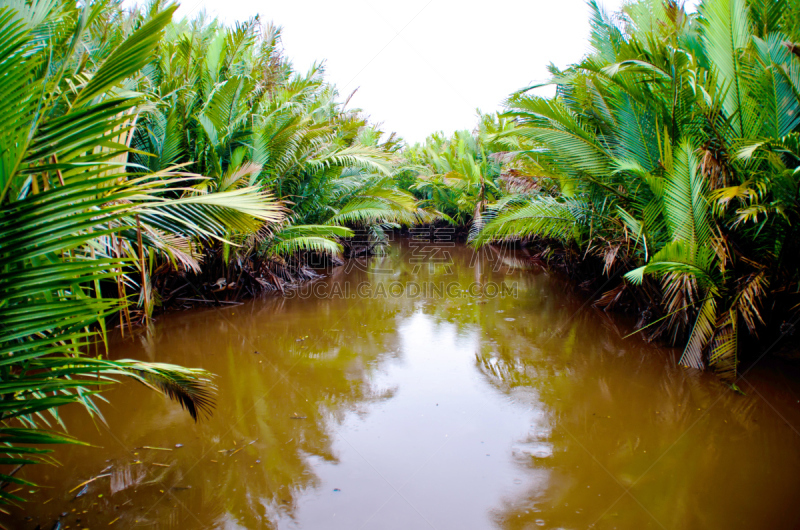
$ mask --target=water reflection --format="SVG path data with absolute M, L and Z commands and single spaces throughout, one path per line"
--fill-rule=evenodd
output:
M 707 375 L 689 372 L 675 365 L 675 355 L 654 354 L 653 347 L 636 340 L 620 341 L 618 330 L 591 311 L 574 314 L 571 306 L 541 308 L 546 299 L 536 295 L 537 317 L 496 323 L 475 360 L 476 366 L 499 391 L 526 401 L 532 389 L 547 418 L 546 426 L 518 439 L 513 453 L 518 465 L 532 471 L 544 468 L 552 470 L 546 489 L 530 489 L 503 503 L 494 513 L 496 525 L 510 529 L 543 527 L 554 528 L 795 528 L 799 519 L 793 500 L 798 490 L 798 435 L 790 425 L 800 425 L 795 384 L 787 377 L 776 377 L 775 369 L 750 372 L 748 396 L 736 395 Z
M 762 368 L 748 374 L 747 396 L 732 394 L 711 378 L 677 368 L 674 353 L 634 339 L 622 340 L 627 325 L 582 305 L 556 279 L 517 268 L 528 263 L 524 255 L 492 250 L 478 257 L 462 246 L 442 246 L 439 253 L 422 253 L 405 240 L 393 245 L 386 256 L 337 268 L 312 289 L 298 289 L 291 298 L 273 297 L 239 306 L 162 316 L 151 334 L 113 343 L 113 355 L 204 367 L 218 375 L 219 401 L 214 417 L 196 425 L 177 406 L 134 384 L 111 391 L 104 411 L 110 427 L 92 424 L 81 409 L 68 409 L 64 415 L 72 433 L 101 448 L 63 448 L 57 453 L 61 467 L 28 467 L 20 473 L 44 487 L 29 493 L 31 521 L 18 509 L 2 520 L 9 528 L 50 528 L 57 519 L 73 528 L 344 528 L 617 528 L 794 527 L 799 522 L 792 505 L 798 489 L 800 436 L 786 423 L 799 426 L 796 373 Z M 491 286 L 510 289 L 505 296 L 491 295 Z M 85 488 L 71 489 L 96 476 Z

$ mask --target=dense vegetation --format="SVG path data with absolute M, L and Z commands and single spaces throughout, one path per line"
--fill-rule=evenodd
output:
M 248 290 L 283 285 L 273 270 L 293 280 L 307 251 L 332 257 L 343 253 L 342 240 L 360 229 L 368 246 L 380 241 L 387 228 L 431 218 L 408 193 L 398 190 L 391 177 L 397 144 L 392 138 L 380 144 L 381 134 L 357 111 L 348 111 L 337 101 L 335 88 L 323 82 L 320 67 L 300 76 L 282 56 L 279 30 L 254 20 L 228 29 L 213 21 L 171 22 L 175 7 L 162 9 L 157 2 L 141 11 L 126 12 L 117 3 L 102 1 L 81 5 L 65 0 L 44 0 L 37 2 L 6 2 L 0 9 L 0 93 L 6 103 L 0 111 L 0 373 L 2 465 L 15 468 L 0 475 L 0 501 L 22 500 L 4 489 L 10 483 L 27 484 L 13 475 L 21 466 L 49 459 L 41 444 L 78 443 L 73 438 L 50 429 L 63 426 L 57 407 L 78 402 L 93 415 L 102 417 L 93 400 L 99 388 L 127 375 L 180 401 L 194 418 L 211 410 L 214 388 L 206 372 L 166 364 L 104 358 L 108 323 L 130 327 L 149 318 L 176 277 L 204 297 L 210 282 L 229 288 L 249 278 Z
M 160 285 L 175 279 L 176 268 L 196 273 L 208 284 L 224 279 L 229 289 L 254 294 L 263 287 L 277 288 L 298 274 L 304 252 L 337 256 L 345 250 L 342 246 L 356 229 L 365 236 L 358 239 L 362 245 L 383 241 L 386 229 L 430 217 L 418 208 L 412 196 L 397 189 L 392 177 L 398 144 L 393 135 L 381 143 L 383 133 L 369 124 L 359 110 L 347 110 L 337 99 L 336 88 L 324 82 L 322 69 L 316 65 L 306 74 L 296 74 L 282 54 L 279 28 L 253 20 L 228 28 L 202 18 L 189 22 L 185 21 L 168 26 L 155 59 L 144 69 L 138 82 L 151 107 L 143 110 L 133 138 L 131 162 L 155 172 L 182 165 L 206 179 L 193 184 L 193 193 L 228 193 L 253 187 L 268 191 L 281 203 L 283 215 L 267 225 L 236 225 L 229 223 L 218 235 L 216 244 L 202 246 L 202 265 L 187 246 L 170 255 L 168 243 L 161 263 L 171 262 L 169 267 L 153 267 L 153 273 L 164 272 L 154 283 Z
M 230 28 L 204 18 L 172 22 L 173 10 L 156 2 L 132 12 L 105 0 L 80 5 L 68 0 L 12 1 L 0 8 L 0 94 L 6 103 L 0 111 L 0 417 L 1 464 L 12 468 L 49 459 L 41 444 L 78 442 L 62 433 L 57 407 L 79 402 L 97 416 L 96 391 L 122 377 L 130 377 L 179 400 L 194 418 L 212 409 L 214 389 L 207 372 L 170 365 L 105 359 L 106 329 L 119 324 L 123 332 L 148 321 L 159 305 L 256 294 L 308 276 L 307 260 L 372 252 L 393 228 L 438 220 L 466 227 L 474 246 L 513 241 L 535 246 L 542 260 L 613 282 L 598 305 L 636 307 L 649 336 L 686 344 L 681 363 L 694 368 L 712 367 L 733 384 L 737 371 L 742 326 L 749 336 L 790 332 L 798 305 L 800 247 L 795 232 L 800 216 L 800 7 L 787 0 L 706 0 L 690 15 L 678 3 L 643 0 L 610 17 L 592 1 L 591 53 L 564 71 L 551 66 L 552 97 L 537 96 L 538 85 L 510 95 L 503 113 L 480 115 L 476 131 L 434 136 L 413 147 L 371 125 L 361 111 L 347 108 L 318 65 L 305 74 L 296 72 L 281 49 L 280 29 L 253 19 Z M 11 473 L 0 474 L 0 501 L 21 500 L 4 489 L 11 482 L 26 484 Z
M 430 167 L 445 177 L 422 175 L 414 186 L 443 211 L 464 213 L 473 208 L 473 244 L 515 240 L 534 242 L 543 249 L 542 256 L 574 268 L 595 256 L 600 265 L 589 273 L 625 278 L 599 300 L 601 306 L 635 304 L 651 337 L 660 336 L 687 344 L 680 363 L 697 369 L 710 365 L 731 382 L 735 381 L 741 326 L 752 336 L 767 328 L 774 334 L 790 331 L 798 301 L 798 246 L 795 228 L 800 220 L 800 134 L 800 61 L 798 53 L 797 5 L 781 0 L 705 0 L 696 14 L 688 14 L 678 3 L 642 0 L 611 17 L 591 1 L 591 52 L 580 62 L 562 71 L 552 66 L 549 84 L 557 89 L 553 97 L 537 97 L 534 85 L 511 95 L 494 134 L 486 135 L 485 117 L 472 139 L 479 147 L 466 150 L 463 132 L 447 142 L 436 136 L 408 151 L 414 161 L 424 152 Z M 481 176 L 469 176 L 469 182 L 486 183 L 479 193 L 459 180 L 446 185 L 451 192 L 466 191 L 454 202 L 440 184 L 463 171 L 450 162 L 454 155 L 460 162 L 472 157 L 481 167 Z M 490 159 L 507 161 L 500 178 Z M 502 199 L 486 204 L 502 183 Z

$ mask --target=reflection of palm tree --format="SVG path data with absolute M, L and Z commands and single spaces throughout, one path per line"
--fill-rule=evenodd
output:
M 727 501 L 710 492 L 719 491 L 720 473 L 732 480 L 755 480 L 768 487 L 766 474 L 757 472 L 758 463 L 730 475 L 730 463 L 745 449 L 785 444 L 780 430 L 766 440 L 756 421 L 756 410 L 764 410 L 757 396 L 743 397 L 727 392 L 713 381 L 689 374 L 675 365 L 672 355 L 654 355 L 651 344 L 621 340 L 618 334 L 605 328 L 590 312 L 573 317 L 574 305 L 537 311 L 538 318 L 510 323 L 498 318 L 483 349 L 476 355 L 476 367 L 493 386 L 516 400 L 523 399 L 540 412 L 543 422 L 516 443 L 518 466 L 541 478 L 528 490 L 503 504 L 494 515 L 500 527 L 512 529 L 533 527 L 540 518 L 550 526 L 583 528 L 594 522 L 628 486 L 652 514 L 668 528 L 684 528 L 700 524 L 715 502 L 727 506 Z M 642 527 L 650 523 L 650 516 L 627 496 L 604 519 L 620 527 Z M 713 414 L 703 415 L 710 404 L 714 404 Z M 549 331 L 564 328 L 562 333 L 554 337 Z
M 238 346 L 230 346 L 226 355 L 230 364 L 226 387 L 233 391 L 232 409 L 227 412 L 230 417 L 239 418 L 229 436 L 233 440 L 256 441 L 227 469 L 222 487 L 211 488 L 203 503 L 218 502 L 245 527 L 266 523 L 264 505 L 283 517 L 292 517 L 296 500 L 303 492 L 318 485 L 308 457 L 334 462 L 338 457 L 331 451 L 330 422 L 341 422 L 347 412 L 366 403 L 391 397 L 391 391 L 370 388 L 369 374 L 379 363 L 384 352 L 390 349 L 386 343 L 391 337 L 391 328 L 372 333 L 358 341 L 346 340 L 337 332 L 329 332 L 299 341 L 309 332 L 308 324 L 301 319 L 288 319 L 280 335 L 253 339 L 252 344 L 260 353 L 257 357 L 261 362 L 258 370 L 244 370 L 235 364 L 244 355 L 247 362 L 253 354 L 243 354 Z M 376 317 L 374 305 L 368 308 L 355 307 L 343 316 L 331 312 L 314 324 L 319 329 L 326 330 L 337 326 L 344 329 L 358 329 L 360 323 Z M 267 306 L 252 314 L 244 321 L 237 320 L 237 329 L 256 329 L 254 322 L 278 319 L 273 307 Z M 247 488 L 248 495 L 225 495 L 234 488 Z M 249 468 L 256 456 L 261 460 L 256 472 Z M 391 319 L 394 311 L 383 311 L 383 318 Z M 312 306 L 321 301 L 307 300 Z
M 239 445 L 256 440 L 226 463 L 222 477 L 209 484 L 202 503 L 224 506 L 224 511 L 248 528 L 267 523 L 264 509 L 291 518 L 300 493 L 318 486 L 309 457 L 334 462 L 338 459 L 332 451 L 331 422 L 341 422 L 347 413 L 367 403 L 392 397 L 392 390 L 372 388 L 369 375 L 386 357 L 385 352 L 392 350 L 393 326 L 373 327 L 358 341 L 349 340 L 340 332 L 329 331 L 306 338 L 310 329 L 308 323 L 297 316 L 298 307 L 286 314 L 287 302 L 275 299 L 236 323 L 229 331 L 224 356 L 228 370 L 215 369 L 221 376 L 220 386 L 233 398 L 225 400 L 231 407 L 218 413 L 237 420 L 220 446 L 233 449 L 233 439 Z M 361 330 L 360 323 L 378 319 L 392 321 L 397 310 L 381 309 L 383 301 L 353 307 L 345 313 L 326 312 L 314 322 L 319 330 L 340 329 Z M 258 322 L 281 321 L 279 334 L 253 338 L 247 341 L 247 350 L 243 353 L 240 336 L 260 333 Z M 234 489 L 247 488 L 247 495 L 226 495 Z M 304 300 L 301 305 L 317 306 L 327 301 Z M 255 362 L 259 369 L 243 369 L 240 363 Z M 212 466 L 209 471 L 215 476 L 219 469 Z M 192 335 L 187 341 L 203 339 Z M 252 468 L 257 457 L 261 462 Z M 250 347 L 260 354 L 249 353 Z M 170 336 L 170 341 L 182 339 Z

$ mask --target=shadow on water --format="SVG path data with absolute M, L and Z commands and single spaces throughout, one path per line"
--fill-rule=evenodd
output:
M 101 407 L 109 426 L 93 423 L 80 408 L 68 408 L 63 415 L 71 433 L 97 447 L 66 447 L 56 453 L 61 465 L 27 467 L 19 475 L 42 486 L 29 491 L 27 513 L 15 508 L 1 521 L 11 528 L 51 528 L 57 519 L 70 528 L 357 528 L 392 529 L 427 528 L 794 528 L 800 521 L 793 503 L 800 488 L 800 400 L 796 373 L 785 367 L 760 366 L 747 374 L 746 397 L 730 392 L 713 378 L 677 367 L 675 351 L 621 337 L 630 331 L 626 323 L 584 306 L 584 301 L 567 295 L 563 284 L 545 274 L 519 270 L 525 256 L 490 252 L 477 257 L 465 246 L 424 247 L 401 239 L 383 257 L 347 263 L 325 278 L 298 288 L 287 297 L 272 297 L 238 306 L 161 316 L 151 334 L 113 342 L 111 355 L 202 367 L 218 374 L 219 400 L 213 417 L 195 425 L 178 406 L 138 385 L 125 384 L 107 393 L 109 403 Z

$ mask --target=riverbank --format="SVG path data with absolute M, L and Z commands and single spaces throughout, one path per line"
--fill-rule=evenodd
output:
M 646 340 L 671 346 L 684 346 L 690 331 L 688 313 L 679 316 L 684 322 L 682 334 L 670 329 L 670 315 L 665 313 L 663 305 L 664 294 L 660 284 L 647 278 L 640 286 L 633 286 L 622 277 L 634 266 L 624 260 L 622 251 L 619 260 L 602 259 L 593 253 L 566 245 L 557 240 L 534 239 L 526 241 L 484 246 L 482 251 L 491 253 L 501 259 L 514 258 L 507 265 L 524 270 L 534 270 L 556 275 L 566 290 L 584 298 L 586 302 L 615 318 L 622 315 L 635 321 L 633 331 Z M 156 278 L 161 290 L 161 305 L 157 314 L 210 306 L 237 306 L 247 300 L 267 295 L 285 296 L 286 291 L 295 291 L 332 273 L 351 259 L 367 260 L 382 252 L 383 245 L 364 247 L 346 245 L 343 258 L 304 253 L 289 260 L 277 259 L 266 260 L 253 258 L 236 268 L 213 267 L 195 275 L 168 273 Z M 796 324 L 789 313 L 774 310 L 765 314 L 764 329 L 758 337 L 745 332 L 741 333 L 742 349 L 741 361 L 745 367 L 765 354 L 797 359 L 800 354 L 791 342 Z M 405 239 L 434 244 L 466 244 L 469 234 L 468 226 L 454 226 L 443 222 L 430 225 L 402 228 L 389 233 L 388 242 Z

